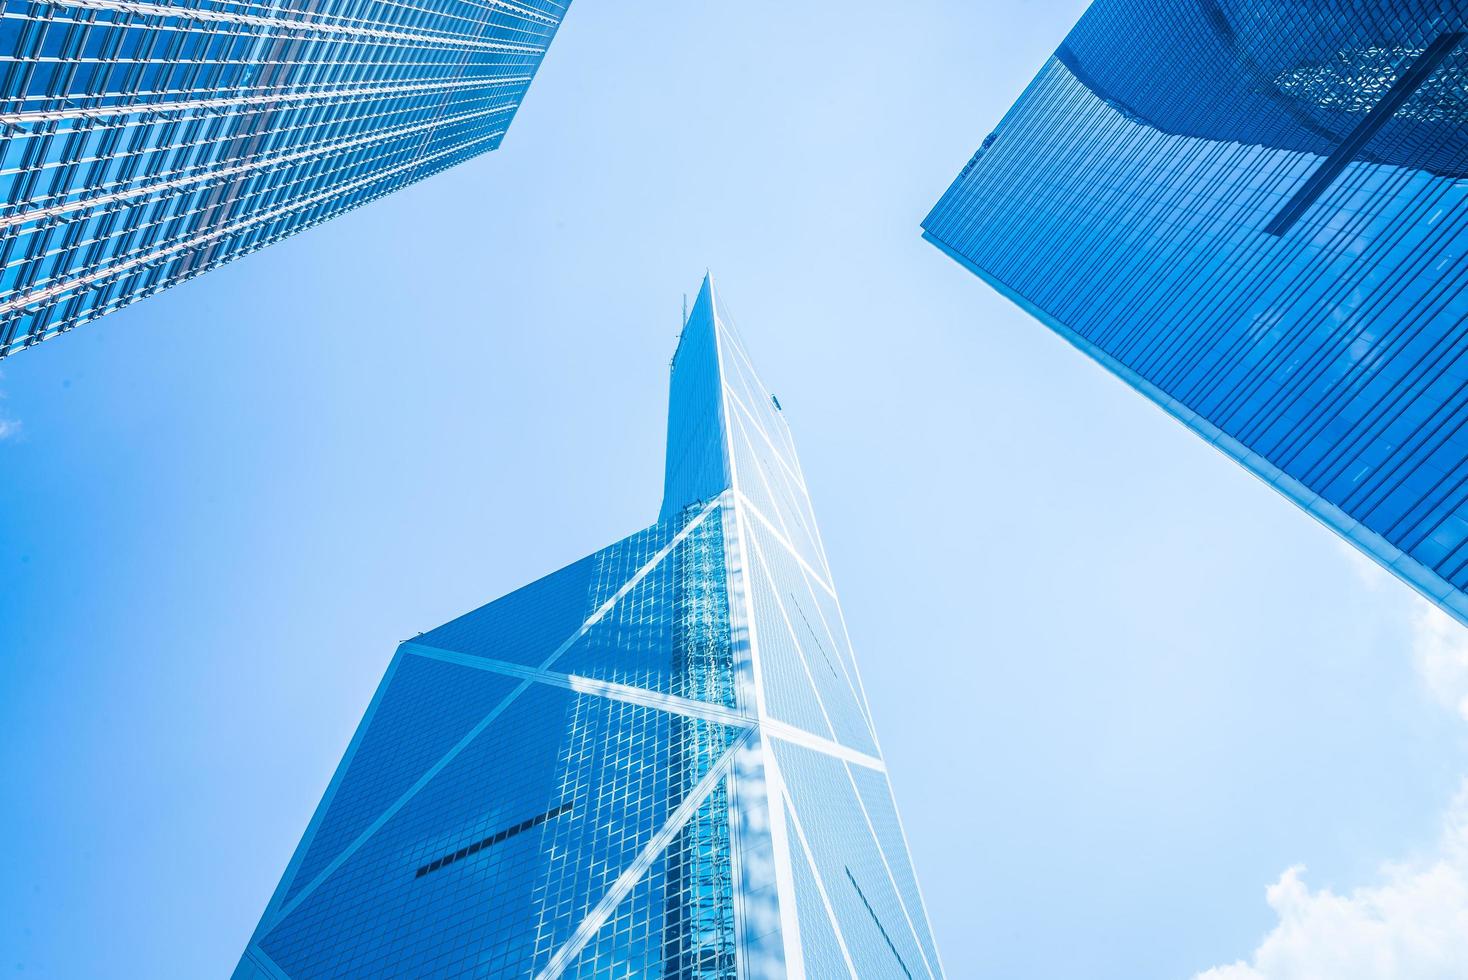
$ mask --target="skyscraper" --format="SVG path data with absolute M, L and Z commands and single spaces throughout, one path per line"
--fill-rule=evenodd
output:
M 923 222 L 926 238 L 1460 620 L 1468 623 L 1468 103 L 1468 4 L 1460 0 L 1304 0 L 1096 0 Z
M 458 0 L 430 5 L 324 0 L 231 3 L 112 0 L 5 0 L 0 39 L 0 358 L 499 146 L 569 3 L 552 0 Z
M 657 524 L 400 646 L 235 974 L 236 980 L 327 977 L 933 977 L 941 970 L 794 446 L 778 402 L 762 384 L 708 278 L 680 337 L 672 367 L 664 498 Z

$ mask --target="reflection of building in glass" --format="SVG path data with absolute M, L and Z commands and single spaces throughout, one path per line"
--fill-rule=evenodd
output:
M 924 236 L 1466 623 L 1468 616 L 1468 153 L 1468 3 L 1222 0 L 1096 0 L 925 220 Z
M 759 381 L 711 282 L 706 281 L 680 340 L 672 371 L 664 504 L 657 524 L 460 618 L 402 644 L 235 973 L 235 979 L 432 976 L 597 977 L 940 976 L 939 965 L 794 446 L 778 405 Z
M 0 35 L 0 358 L 498 146 L 566 10 L 558 0 L 454 0 L 433 4 L 285 0 L 273 3 L 135 2 L 131 0 L 41 0 L 6 5 Z
M 1102 0 L 1091 7 L 1054 55 L 1076 78 L 1103 100 L 1164 132 L 1330 155 L 1403 77 L 1441 38 L 1445 48 L 1430 55 L 1431 66 L 1416 82 L 1405 103 L 1381 119 L 1381 131 L 1355 154 L 1359 160 L 1396 164 L 1450 176 L 1468 176 L 1468 48 L 1455 43 L 1467 17 L 1461 4 L 1412 0 L 1360 3 L 1348 0 L 1281 3 L 1258 0 Z

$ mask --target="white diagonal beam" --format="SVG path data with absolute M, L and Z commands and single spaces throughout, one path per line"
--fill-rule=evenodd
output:
M 919 935 L 903 894 L 896 881 L 895 874 L 888 859 L 882 841 L 875 828 L 859 788 L 848 766 L 843 766 L 843 771 L 851 786 L 853 794 L 862 815 L 888 879 L 923 963 L 930 977 L 937 976 L 924 948 L 924 943 Z M 890 782 L 886 788 L 889 799 L 891 794 Z M 910 853 L 906 855 L 910 868 L 911 860 Z M 894 803 L 893 807 L 894 815 L 896 808 Z
M 801 579 L 816 617 L 819 621 L 846 678 L 857 699 L 857 704 L 866 723 L 874 744 L 880 749 L 880 744 L 862 686 L 849 640 L 845 643 L 836 636 L 820 598 L 811 582 L 811 577 L 802 567 Z M 840 600 L 832 596 L 831 601 L 840 615 Z M 796 599 L 799 608 L 803 608 Z M 809 626 L 809 617 L 805 619 Z M 818 635 L 815 641 L 820 642 Z
M 776 444 L 737 391 L 736 392 L 726 379 L 723 383 L 743 415 L 749 419 L 759 432 L 761 437 L 782 468 L 801 490 L 805 492 L 805 485 L 791 467 L 788 461 L 784 457 L 783 452 Z
M 780 781 L 779 805 L 785 808 L 803 853 L 803 858 L 810 872 L 840 951 L 850 974 L 854 978 L 859 977 L 852 960 L 845 939 L 822 878 L 816 864 L 814 855 L 804 831 L 793 801 L 785 790 L 782 774 Z
M 735 492 L 746 510 L 754 515 L 759 521 L 789 553 L 832 598 L 836 599 L 835 591 L 822 575 L 803 558 L 793 544 L 781 532 L 749 499 L 743 492 L 736 487 Z
M 750 456 L 755 462 L 754 470 L 769 502 L 775 519 L 779 523 L 783 538 L 792 542 L 796 535 L 792 529 L 795 525 L 795 517 L 787 521 L 784 511 L 790 509 L 787 502 L 793 502 L 793 494 L 789 492 L 788 482 L 783 482 L 779 492 L 772 483 L 772 479 L 781 479 L 778 473 L 772 475 L 767 471 L 771 468 L 758 458 L 754 441 L 749 432 L 750 426 L 740 417 L 736 415 L 733 420 L 736 424 L 743 443 L 749 450 Z M 801 518 L 800 528 L 815 552 L 815 540 Z M 729 398 L 739 405 L 737 395 L 731 392 Z M 818 559 L 824 562 L 823 558 L 817 555 Z
M 409 640 L 400 647 L 411 654 L 587 694 L 630 703 L 687 717 L 738 727 L 751 727 L 756 720 L 721 705 L 672 695 L 657 691 L 581 675 L 566 673 L 437 648 Z
M 721 328 L 731 341 L 731 349 L 737 354 L 747 370 L 739 373 L 747 380 L 752 379 L 758 389 L 762 392 L 768 392 L 769 388 L 763 382 L 743 346 L 742 340 L 735 331 L 721 321 Z M 799 476 L 801 485 L 805 485 L 796 449 L 788 425 L 783 422 L 783 412 L 781 418 L 783 440 L 788 448 L 789 461 Z
M 800 655 L 805 666 L 806 673 L 811 682 L 826 721 L 834 737 L 837 733 L 824 704 L 825 699 L 820 695 L 819 686 L 815 684 L 812 670 L 806 652 L 806 646 L 799 638 L 787 610 L 785 600 L 776 584 L 776 578 L 770 568 L 758 539 L 754 539 L 755 552 L 770 588 L 770 590 L 790 638 Z M 873 740 L 873 745 L 877 744 L 870 720 L 862 709 L 861 700 L 847 670 L 845 659 L 838 648 L 834 651 L 841 666 L 841 672 L 837 680 L 843 680 L 861 719 L 863 725 Z M 830 665 L 819 640 L 802 611 L 802 615 L 810 632 L 813 641 L 822 654 L 834 675 L 836 670 L 835 665 Z M 814 593 L 811 589 L 806 575 L 802 570 L 802 577 L 808 590 L 814 599 Z M 789 598 L 798 604 L 792 591 Z M 819 616 L 819 603 L 816 610 Z
M 880 772 L 886 773 L 884 762 L 880 759 L 809 732 L 797 726 L 771 718 L 761 719 L 760 728 L 765 735 Z
M 809 684 L 811 693 L 821 714 L 827 729 L 835 740 L 838 732 L 832 721 L 803 649 L 795 635 L 793 628 L 786 613 L 772 574 L 764 557 L 762 548 L 757 540 L 752 539 L 754 555 L 765 579 L 800 663 Z
M 810 502 L 808 491 L 798 474 L 792 469 L 772 440 L 765 426 L 746 404 L 737 391 L 731 390 L 729 396 L 744 418 L 740 420 L 748 439 L 748 429 L 752 426 L 780 465 L 774 467 L 775 475 L 764 480 L 774 500 L 777 496 L 771 480 L 778 480 L 782 492 L 777 497 L 786 503 L 785 509 L 791 511 L 791 522 L 798 522 L 828 578 L 829 566 Z M 753 440 L 749 440 L 752 452 L 754 447 Z
M 282 908 L 262 935 L 272 930 L 292 912 L 423 788 L 533 684 L 531 680 L 523 680 L 406 791 L 384 811 L 346 848 L 339 854 Z M 709 504 L 605 602 L 569 637 L 558 646 L 539 666 L 545 670 L 608 613 L 631 589 L 662 562 L 672 550 L 706 519 L 720 501 L 716 499 Z
M 246 947 L 245 957 L 258 970 L 272 980 L 290 980 L 289 975 L 262 950 L 257 943 L 252 942 Z
M 536 980 L 555 980 L 562 975 L 574 959 L 605 923 L 611 914 L 693 816 L 732 767 L 736 754 L 750 740 L 750 732 L 746 729 L 709 770 L 628 867 L 621 873 L 608 891 L 536 977 Z

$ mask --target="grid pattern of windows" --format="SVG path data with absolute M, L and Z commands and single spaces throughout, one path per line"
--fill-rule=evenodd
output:
M 778 773 L 778 788 L 762 817 L 784 814 L 775 845 L 777 871 L 793 904 L 802 965 L 807 976 L 934 977 L 942 972 L 883 768 L 879 748 L 791 431 L 779 400 L 761 381 L 731 315 L 707 281 L 682 336 L 673 372 L 668 471 L 671 477 L 718 469 L 702 465 L 697 441 L 672 420 L 685 414 L 701 432 L 711 417 L 723 422 L 715 434 L 733 497 L 740 552 L 736 580 L 750 628 L 759 714 L 767 752 L 765 766 Z M 695 402 L 710 396 L 720 399 L 716 411 Z
M 932 938 L 915 895 L 904 895 L 897 883 L 906 880 L 907 861 L 898 841 L 876 837 L 855 781 L 862 768 L 804 747 L 778 742 L 773 745 L 782 775 L 788 785 L 789 820 L 806 852 L 810 868 L 834 914 L 837 933 L 859 977 L 901 977 L 908 971 L 917 976 L 939 975 L 939 967 Z M 802 916 L 816 913 L 801 907 Z
M 790 434 L 706 280 L 675 357 L 663 519 L 658 524 L 402 645 L 235 974 L 236 980 L 333 977 L 651 977 L 732 980 L 740 976 L 937 976 L 941 973 Z
M 705 786 L 711 772 L 728 754 L 739 728 L 626 700 L 528 681 L 502 670 L 534 663 L 540 669 L 653 685 L 642 688 L 728 708 L 733 688 L 720 504 L 697 506 L 441 628 L 404 644 L 255 938 L 240 975 L 263 957 L 289 977 L 531 976 L 561 959 L 568 976 L 658 975 L 666 962 L 690 966 L 677 976 L 732 977 L 734 958 L 729 806 L 722 779 Z M 613 907 L 584 948 L 562 952 L 609 896 Z M 617 881 L 651 848 L 656 856 L 626 896 L 616 894 Z M 685 800 L 694 810 L 679 818 Z
M 707 304 L 717 346 L 733 486 L 746 518 L 743 529 L 745 584 L 756 625 L 765 709 L 772 718 L 875 757 L 878 749 L 794 443 L 782 410 L 760 380 L 729 313 L 715 295 Z M 701 295 L 693 317 L 702 315 L 705 301 Z
M 0 25 L 0 340 L 0 358 L 498 146 L 568 5 L 554 0 L 454 0 L 431 4 L 382 0 L 5 0 Z
M 926 237 L 1465 622 L 1468 618 L 1468 144 L 1468 2 L 1278 3 L 1255 0 L 1097 0 L 925 220 Z
M 502 830 L 491 836 L 475 842 L 419 868 L 415 877 L 421 877 L 456 861 L 465 859 L 479 853 L 484 848 L 498 844 L 520 833 L 532 830 L 547 821 L 568 812 L 574 808 L 572 803 L 564 803 L 544 813 Z
M 510 678 L 419 657 L 399 658 L 384 684 L 383 694 L 373 713 L 373 721 L 349 756 L 342 779 L 332 792 L 332 804 L 310 837 L 310 846 L 295 869 L 286 896 L 287 900 L 309 884 L 384 811 L 405 792 L 470 729 L 512 691 L 516 683 Z M 424 710 L 431 703 L 432 713 Z

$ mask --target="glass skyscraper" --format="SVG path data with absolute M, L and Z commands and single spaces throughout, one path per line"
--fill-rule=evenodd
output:
M 711 281 L 706 279 L 679 341 L 672 367 L 664 498 L 657 524 L 400 646 L 235 974 L 235 980 L 335 977 L 936 977 L 941 970 L 800 466 L 779 403 L 760 382 Z
M 3 0 L 0 43 L 0 358 L 498 146 L 569 4 L 552 0 L 446 0 L 429 4 L 359 0 Z
M 1461 0 L 1096 0 L 923 222 L 926 238 L 1455 616 L 1468 623 L 1468 93 L 1468 3 Z

